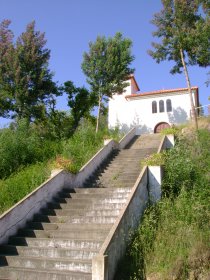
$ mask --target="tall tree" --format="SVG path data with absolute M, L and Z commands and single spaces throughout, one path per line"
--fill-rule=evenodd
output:
M 84 73 L 87 77 L 87 81 L 90 85 L 91 91 L 95 97 L 98 101 L 98 111 L 96 129 L 97 133 L 99 126 L 99 121 L 101 109 L 101 103 L 106 101 L 108 97 L 112 97 L 112 93 L 122 93 L 124 89 L 127 85 L 126 80 L 134 71 L 134 69 L 130 68 L 130 63 L 134 60 L 134 56 L 131 55 L 131 48 L 132 44 L 131 39 L 123 38 L 122 34 L 118 32 L 114 37 L 107 38 L 103 36 L 98 36 L 95 42 L 89 42 L 89 52 L 85 52 L 83 56 L 82 69 Z
M 0 29 L 0 42 L 5 42 L 0 47 L 0 52 L 6 52 L 6 56 L 0 57 L 0 86 L 2 110 L 2 115 L 9 111 L 12 118 L 17 117 L 18 119 L 25 118 L 29 120 L 36 118 L 42 118 L 46 110 L 46 105 L 52 99 L 52 95 L 58 95 L 59 93 L 56 85 L 52 80 L 53 75 L 48 68 L 48 64 L 50 56 L 50 50 L 45 47 L 46 43 L 45 34 L 35 30 L 35 23 L 34 21 L 27 25 L 26 29 L 27 30 L 20 35 L 15 43 L 12 42 L 13 34 L 9 29 L 10 21 L 7 20 L 2 22 Z M 9 106 L 4 106 L 5 103 Z M 8 35 L 5 37 L 4 34 Z
M 71 115 L 73 118 L 73 130 L 75 130 L 79 124 L 80 120 L 84 117 L 88 117 L 90 113 L 90 111 L 93 107 L 95 105 L 95 97 L 84 87 L 77 87 L 70 81 L 68 81 L 64 83 L 63 91 L 67 94 L 68 98 L 68 104 L 71 110 Z
M 10 22 L 9 20 L 3 20 L 0 24 L 0 116 L 3 117 L 8 117 L 9 111 L 11 107 L 11 106 L 10 90 L 12 82 L 11 77 L 13 60 L 14 54 L 13 37 L 14 37 L 12 32 L 9 28 Z
M 158 63 L 164 60 L 173 60 L 175 64 L 171 71 L 172 74 L 184 72 L 186 79 L 190 100 L 192 117 L 196 130 L 198 127 L 196 114 L 193 99 L 190 80 L 188 70 L 188 65 L 198 65 L 204 67 L 208 66 L 210 64 L 209 45 L 210 24 L 209 17 L 209 3 L 205 0 L 162 0 L 163 8 L 160 12 L 155 14 L 152 23 L 157 26 L 158 30 L 152 34 L 160 39 L 160 43 L 152 43 L 152 47 L 156 50 L 152 51 L 150 49 L 149 53 Z M 201 7 L 204 10 L 201 12 Z

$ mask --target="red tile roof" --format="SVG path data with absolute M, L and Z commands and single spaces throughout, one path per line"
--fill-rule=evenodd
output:
M 154 91 L 141 93 L 128 95 L 124 97 L 127 99 L 127 98 L 138 97 L 150 95 L 162 94 L 174 92 L 179 92 L 188 91 L 188 88 L 178 88 L 174 89 L 160 90 Z M 190 89 L 196 90 L 198 93 L 198 87 L 193 87 Z

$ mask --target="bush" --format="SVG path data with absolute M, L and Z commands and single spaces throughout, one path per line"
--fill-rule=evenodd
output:
M 140 161 L 141 166 L 146 166 L 144 165 L 152 166 L 163 165 L 165 164 L 166 152 L 162 152 L 160 153 L 156 153 L 149 156 L 144 159 Z
M 99 131 L 96 135 L 95 131 L 95 127 L 89 122 L 90 121 L 84 120 L 77 129 L 72 137 L 64 142 L 64 146 L 62 154 L 63 157 L 72 161 L 74 165 L 74 172 L 79 171 L 82 166 L 103 146 L 103 132 Z
M 5 178 L 14 172 L 29 164 L 44 161 L 54 156 L 58 153 L 61 148 L 59 144 L 55 142 L 42 138 L 36 131 L 26 120 L 22 120 L 16 125 L 12 127 L 3 129 L 0 134 L 0 179 Z
M 163 135 L 167 135 L 172 134 L 177 136 L 180 132 L 181 128 L 181 125 L 180 127 L 172 126 L 173 127 L 166 128 L 160 131 L 162 132 L 159 132 Z

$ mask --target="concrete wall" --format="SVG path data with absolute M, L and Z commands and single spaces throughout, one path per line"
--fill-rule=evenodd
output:
M 118 148 L 121 149 L 125 148 L 127 145 L 133 138 L 136 134 L 136 129 L 135 127 L 133 128 L 121 139 L 119 143 Z
M 58 191 L 62 189 L 65 184 L 66 176 L 68 177 L 68 181 L 74 181 L 74 174 L 68 174 L 64 171 L 60 171 L 54 176 L 46 181 L 40 186 L 28 195 L 7 211 L 0 216 L 0 244 L 7 242 L 9 236 L 14 235 L 17 231 L 17 230 L 25 225 L 27 221 L 31 219 L 35 213 L 36 213 L 49 202 Z
M 161 199 L 161 186 L 163 175 L 163 170 L 161 166 L 148 166 L 148 177 L 149 185 L 148 189 L 149 193 L 149 198 L 151 203 L 155 203 L 159 200 Z
M 174 147 L 175 143 L 175 136 L 171 134 L 167 135 L 163 138 L 163 139 L 161 144 L 158 150 L 158 154 L 159 153 L 164 150 L 169 149 L 173 147 Z

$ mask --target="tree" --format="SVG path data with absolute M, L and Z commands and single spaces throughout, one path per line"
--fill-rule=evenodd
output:
M 60 94 L 55 83 L 52 80 L 53 75 L 48 68 L 48 64 L 50 56 L 50 50 L 44 47 L 46 43 L 45 34 L 35 30 L 35 23 L 34 21 L 27 25 L 26 29 L 27 30 L 20 35 L 15 43 L 13 43 L 13 33 L 9 29 L 10 20 L 4 20 L 0 26 L 0 54 L 6 53 L 6 55 L 0 55 L 0 87 L 1 97 L 0 101 L 1 107 L 1 115 L 4 116 L 17 117 L 18 119 L 27 118 L 29 121 L 36 118 L 41 119 L 46 112 L 46 106 L 52 98 L 52 95 L 56 95 Z
M 112 97 L 112 93 L 122 93 L 124 89 L 127 85 L 126 80 L 128 79 L 129 75 L 133 73 L 135 70 L 130 68 L 130 63 L 134 60 L 134 56 L 131 55 L 131 48 L 132 44 L 131 39 L 123 38 L 122 34 L 118 32 L 114 37 L 105 38 L 104 36 L 98 36 L 95 42 L 89 42 L 89 52 L 85 52 L 83 56 L 82 69 L 84 73 L 87 77 L 87 81 L 91 88 L 92 93 L 98 101 L 98 112 L 97 117 L 96 132 L 98 131 L 99 125 L 99 121 L 101 109 L 101 103 L 106 102 L 108 97 Z
M 191 106 L 192 117 L 196 130 L 198 126 L 196 114 L 192 96 L 191 85 L 187 65 L 198 65 L 202 67 L 206 67 L 210 64 L 209 47 L 210 22 L 209 19 L 209 3 L 205 0 L 162 0 L 163 8 L 160 13 L 155 14 L 152 23 L 156 25 L 158 29 L 153 34 L 153 36 L 157 37 L 162 41 L 159 43 L 151 43 L 155 50 L 156 51 L 149 51 L 149 53 L 158 63 L 164 60 L 173 60 L 175 64 L 171 71 L 172 74 L 184 72 L 186 79 Z M 202 13 L 200 12 L 202 7 L 203 9 Z
M 11 77 L 12 68 L 11 66 L 13 63 L 14 50 L 13 41 L 13 36 L 14 38 L 12 31 L 8 28 L 10 24 L 10 20 L 5 20 L 0 23 L 0 116 L 3 117 L 8 117 L 9 111 L 11 107 L 11 103 L 9 91 L 11 86 L 10 85 L 12 82 L 10 77 Z
M 71 114 L 73 118 L 73 130 L 74 130 L 78 127 L 80 120 L 84 117 L 88 117 L 90 113 L 90 111 L 93 107 L 95 104 L 95 97 L 89 93 L 89 91 L 84 87 L 75 87 L 73 83 L 74 82 L 68 81 L 64 83 L 63 91 L 67 94 L 68 98 L 68 104 L 71 109 Z

